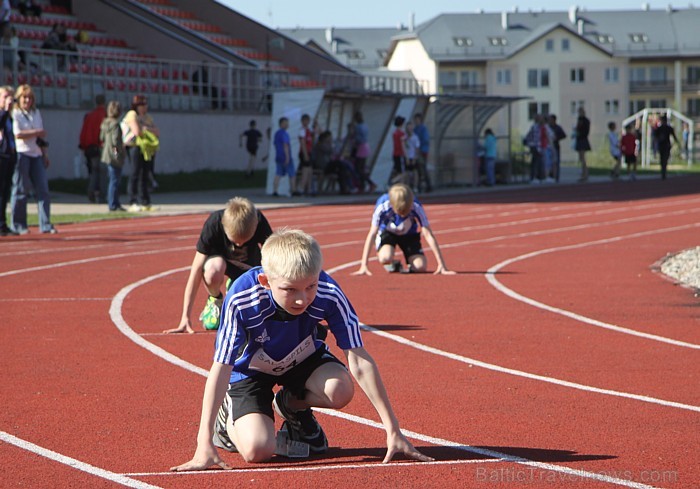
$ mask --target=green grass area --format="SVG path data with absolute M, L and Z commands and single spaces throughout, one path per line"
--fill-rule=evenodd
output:
M 102 212 L 104 213 L 81 214 L 53 214 L 51 217 L 51 221 L 53 225 L 76 223 L 105 220 L 125 219 L 139 217 L 146 217 L 148 214 L 138 214 L 126 212 Z M 27 217 L 28 226 L 38 226 L 38 215 L 29 213 Z
M 193 172 L 184 172 L 156 175 L 159 193 L 236 189 L 265 187 L 266 182 L 266 172 L 261 170 L 256 171 L 252 177 L 246 177 L 244 171 L 197 170 Z M 88 183 L 87 179 L 67 179 L 62 178 L 49 180 L 49 188 L 53 191 L 75 194 L 85 195 Z M 124 178 L 122 192 L 124 193 L 126 183 Z

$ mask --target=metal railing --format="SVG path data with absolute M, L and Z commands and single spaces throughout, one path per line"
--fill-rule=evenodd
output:
M 31 84 L 37 96 L 37 102 L 45 107 L 81 108 L 92 105 L 96 94 L 105 94 L 106 98 L 127 102 L 138 92 L 149 97 L 149 105 L 158 110 L 264 110 L 267 105 L 266 100 L 270 91 L 294 86 L 296 81 L 304 77 L 281 70 L 252 68 L 221 64 L 159 59 L 140 55 L 108 54 L 100 53 L 3 48 L 1 82 L 9 85 Z

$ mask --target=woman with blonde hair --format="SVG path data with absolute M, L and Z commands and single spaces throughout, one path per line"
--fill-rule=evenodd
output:
M 101 163 L 107 165 L 109 177 L 108 192 L 108 203 L 110 211 L 125 211 L 120 202 L 119 193 L 119 188 L 125 156 L 125 151 L 119 117 L 121 114 L 121 106 L 119 102 L 115 101 L 110 101 L 107 106 L 106 111 L 107 116 L 103 121 L 100 127 L 100 140 L 102 144 Z
M 130 111 L 124 116 L 125 130 L 124 142 L 128 148 L 130 160 L 132 164 L 132 171 L 129 181 L 130 211 L 151 210 L 149 187 L 153 173 L 155 154 L 150 154 L 148 159 L 137 144 L 138 138 L 144 136 L 147 132 L 159 139 L 160 133 L 148 111 L 148 105 L 147 98 L 143 95 L 135 95 L 132 100 L 132 106 Z
M 12 114 L 13 122 L 13 130 L 16 142 L 17 163 L 13 177 L 11 201 L 12 229 L 19 234 L 25 234 L 29 232 L 27 224 L 27 200 L 29 192 L 33 188 L 37 200 L 40 232 L 53 234 L 57 233 L 50 220 L 50 198 L 46 170 L 50 163 L 47 152 L 48 143 L 45 141 L 46 133 L 40 111 L 36 107 L 34 94 L 32 88 L 27 84 L 18 86 L 15 96 L 16 100 Z

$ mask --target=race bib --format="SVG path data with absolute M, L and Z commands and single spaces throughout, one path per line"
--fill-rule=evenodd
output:
M 249 364 L 249 369 L 276 376 L 282 375 L 303 361 L 315 352 L 314 339 L 310 334 L 286 356 L 280 360 L 274 360 L 261 348 L 254 354 Z

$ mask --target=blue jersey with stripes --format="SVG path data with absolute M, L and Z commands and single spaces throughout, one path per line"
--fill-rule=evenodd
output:
M 412 209 L 406 217 L 402 217 L 396 213 L 390 205 L 389 196 L 387 192 L 377 200 L 374 212 L 372 218 L 372 225 L 377 226 L 381 232 L 384 231 L 398 235 L 407 235 L 420 233 L 421 228 L 429 225 L 426 214 L 421 204 L 415 198 Z
M 262 267 L 255 267 L 238 278 L 230 288 L 223 303 L 214 358 L 216 362 L 233 366 L 230 384 L 262 373 L 277 376 L 284 374 L 307 358 L 319 348 L 327 348 L 324 342 L 316 338 L 316 327 L 319 322 L 326 321 L 338 347 L 344 350 L 363 347 L 357 315 L 352 306 L 336 282 L 325 271 L 320 273 L 316 297 L 303 314 L 296 316 L 279 311 L 271 292 L 259 283 L 258 277 L 262 271 Z

